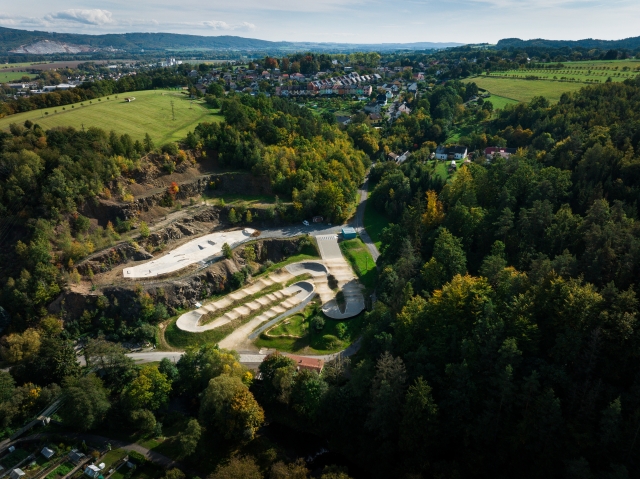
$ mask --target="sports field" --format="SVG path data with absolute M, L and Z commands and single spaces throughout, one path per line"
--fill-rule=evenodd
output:
M 78 129 L 92 127 L 98 127 L 108 131 L 113 130 L 120 134 L 127 133 L 135 139 L 142 139 L 147 132 L 157 145 L 182 139 L 201 122 L 222 121 L 222 116 L 217 114 L 218 110 L 211 110 L 198 102 L 189 100 L 187 96 L 179 92 L 163 90 L 148 90 L 109 96 L 80 103 L 11 115 L 0 119 L 0 130 L 7 130 L 11 123 L 22 124 L 28 119 L 46 129 L 62 126 L 71 126 Z M 135 101 L 125 102 L 124 97 L 135 97 Z M 175 120 L 172 119 L 172 100 L 175 113 Z
M 554 81 L 538 80 L 525 80 L 481 76 L 472 78 L 468 81 L 476 83 L 478 87 L 487 90 L 493 95 L 497 95 L 526 103 L 536 96 L 543 96 L 552 102 L 558 102 L 563 92 L 574 92 L 587 85 L 583 83 L 575 83 Z
M 21 79 L 24 75 L 32 79 L 36 77 L 36 75 L 23 72 L 4 71 L 0 70 L 0 83 L 14 82 Z

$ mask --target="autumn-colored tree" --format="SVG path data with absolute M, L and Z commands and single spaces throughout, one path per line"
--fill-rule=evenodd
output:
M 423 225 L 428 229 L 432 229 L 441 224 L 444 219 L 444 211 L 442 202 L 438 200 L 437 194 L 433 189 L 426 192 L 427 203 L 425 211 L 422 216 Z
M 171 196 L 175 196 L 179 191 L 179 187 L 177 183 L 176 182 L 172 182 L 168 188 L 168 192 Z
M 164 374 L 160 373 L 157 368 L 148 365 L 141 370 L 139 376 L 128 385 L 123 393 L 123 398 L 125 402 L 132 410 L 139 409 L 145 409 L 156 410 L 168 401 L 168 396 L 171 389 L 171 385 Z
M 233 224 L 235 224 L 239 222 L 238 214 L 234 208 L 231 208 L 228 215 L 229 221 Z
M 36 355 L 40 349 L 41 341 L 40 333 L 36 330 L 31 328 L 21 333 L 13 333 L 4 338 L 0 347 L 0 355 L 3 360 L 13 364 L 30 358 Z
M 146 222 L 142 221 L 139 226 L 140 236 L 144 239 L 148 238 L 150 234 L 150 230 Z
M 255 433 L 264 421 L 264 412 L 249 390 L 239 378 L 224 374 L 211 380 L 208 386 L 203 393 L 201 398 L 200 419 L 203 424 L 212 426 L 228 439 L 249 441 L 254 438 Z

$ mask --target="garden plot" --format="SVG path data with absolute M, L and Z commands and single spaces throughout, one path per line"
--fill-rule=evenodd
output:
M 252 239 L 253 229 L 247 229 L 214 233 L 197 238 L 181 246 L 161 257 L 123 270 L 123 276 L 130 279 L 149 278 L 174 272 L 196 263 L 203 263 L 208 260 L 222 256 L 222 246 L 226 243 L 232 248 Z

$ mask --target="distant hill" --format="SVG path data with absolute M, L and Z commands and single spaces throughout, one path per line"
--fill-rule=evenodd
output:
M 569 40 L 550 40 L 540 39 L 524 40 L 517 38 L 511 38 L 500 40 L 497 44 L 497 48 L 505 49 L 512 48 L 525 48 L 529 47 L 546 48 L 568 48 L 605 49 L 628 49 L 632 50 L 640 48 L 640 37 L 634 37 L 618 40 L 608 40 L 586 39 L 573 41 Z
M 289 42 L 276 42 L 233 36 L 204 36 L 164 33 L 135 33 L 91 35 L 19 30 L 0 27 L 0 53 L 40 54 L 93 52 L 100 51 L 122 51 L 131 53 L 176 50 L 274 51 L 281 50 L 345 51 L 364 50 L 389 51 L 406 49 L 413 50 L 439 49 L 463 45 L 459 43 L 433 43 L 429 42 L 407 43 L 368 44 Z

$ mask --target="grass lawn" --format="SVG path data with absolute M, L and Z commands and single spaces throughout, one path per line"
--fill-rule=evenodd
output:
M 503 109 L 507 106 L 512 104 L 516 104 L 519 102 L 513 99 L 504 97 L 497 95 L 492 94 L 490 98 L 486 98 L 485 101 L 489 101 L 493 104 L 494 110 Z
M 32 79 L 36 77 L 36 75 L 23 72 L 9 72 L 5 71 L 5 72 L 0 71 L 0 83 L 4 83 L 13 82 L 20 80 L 24 75 Z
M 376 264 L 366 246 L 358 236 L 357 238 L 349 240 L 344 240 L 339 243 L 342 253 L 349 262 L 360 281 L 367 289 L 371 290 L 375 285 L 377 277 L 377 271 Z
M 255 346 L 275 349 L 286 352 L 309 354 L 328 354 L 341 351 L 359 337 L 364 325 L 364 312 L 353 318 L 342 321 L 338 321 L 328 318 L 321 313 L 325 321 L 325 327 L 320 331 L 313 330 L 309 322 L 314 316 L 314 306 L 310 305 L 301 313 L 286 319 L 282 322 L 289 320 L 289 324 L 285 325 L 281 322 L 268 332 L 269 336 L 263 333 L 255 342 Z M 346 332 L 341 340 L 339 337 L 339 324 L 344 325 Z M 301 337 L 288 337 L 284 336 L 270 337 L 276 334 L 286 334 Z
M 375 210 L 370 201 L 367 201 L 364 214 L 364 227 L 374 243 L 376 247 L 379 250 L 381 246 L 381 236 L 382 230 L 388 226 L 390 222 L 387 219 L 383 214 Z M 368 196 L 370 199 L 371 193 L 369 190 Z
M 127 455 L 127 451 L 120 449 L 114 449 L 106 453 L 100 462 L 105 462 L 105 468 L 107 471 L 120 460 Z
M 518 101 L 527 102 L 536 96 L 543 96 L 552 102 L 558 102 L 563 92 L 574 92 L 584 87 L 585 83 L 576 83 L 540 80 L 531 81 L 516 79 L 495 78 L 483 76 L 472 78 L 468 81 L 476 83 L 478 87 L 489 91 L 493 95 L 509 98 Z
M 155 90 L 131 92 L 111 96 L 75 104 L 27 112 L 8 116 L 0 119 L 0 130 L 7 130 L 11 123 L 23 124 L 28 119 L 46 129 L 62 126 L 71 126 L 77 129 L 96 127 L 115 131 L 120 134 L 127 133 L 134 139 L 142 140 L 147 132 L 157 145 L 182 139 L 201 122 L 222 121 L 223 117 L 217 114 L 218 110 L 210 110 L 198 102 L 191 102 L 186 95 L 176 91 Z M 176 120 L 172 120 L 171 104 L 173 100 Z M 136 97 L 135 101 L 128 103 L 124 101 L 124 97 Z

